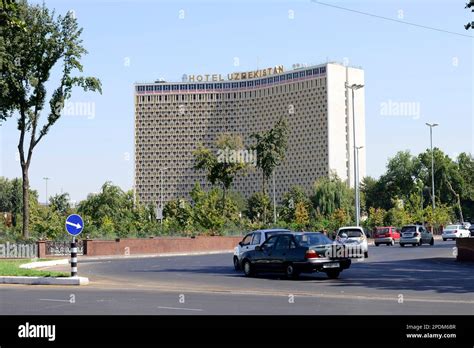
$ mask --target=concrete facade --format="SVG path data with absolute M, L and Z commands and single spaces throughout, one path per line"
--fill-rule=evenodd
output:
M 315 180 L 334 172 L 343 180 L 353 185 L 353 155 L 351 91 L 346 89 L 345 83 L 364 83 L 364 70 L 335 63 L 328 63 L 252 79 L 211 82 L 143 83 L 135 84 L 135 191 L 140 202 L 160 202 L 162 186 L 164 202 L 179 198 L 188 198 L 195 182 L 199 181 L 203 187 L 209 187 L 203 173 L 195 172 L 193 168 L 194 161 L 193 152 L 200 143 L 214 149 L 214 143 L 218 136 L 225 133 L 239 134 L 247 147 L 251 144 L 250 134 L 270 129 L 282 115 L 286 118 L 290 130 L 285 161 L 275 170 L 276 192 L 277 200 L 294 185 L 299 185 L 309 193 Z M 261 172 L 251 167 L 247 173 L 236 178 L 233 189 L 242 193 L 247 197 L 262 188 Z M 364 88 L 356 91 L 355 104 L 357 140 L 357 146 L 365 146 L 365 127 Z M 360 179 L 365 175 L 365 150 L 360 150 Z

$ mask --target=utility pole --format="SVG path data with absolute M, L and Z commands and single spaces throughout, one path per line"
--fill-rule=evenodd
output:
M 360 89 L 365 86 L 361 84 L 355 84 L 349 85 L 346 81 L 345 86 L 347 89 L 351 89 L 352 93 L 352 109 L 353 131 L 353 152 L 354 180 L 355 198 L 356 210 L 356 225 L 359 226 L 359 220 L 360 218 L 358 210 L 359 193 L 358 176 L 357 171 L 358 171 L 356 162 L 357 160 L 357 154 L 356 133 L 355 110 L 355 105 L 354 101 L 355 99 L 354 95 L 354 91 Z
M 434 162 L 433 143 L 433 131 L 432 131 L 434 127 L 438 126 L 438 124 L 437 123 L 429 124 L 431 123 L 426 123 L 427 126 L 430 127 L 430 139 L 431 159 L 431 167 L 432 187 L 432 202 L 433 212 L 434 214 L 435 206 L 435 197 L 434 168 Z
M 43 177 L 43 180 L 45 180 L 45 204 L 48 205 L 48 180 L 50 180 L 50 178 L 48 177 Z

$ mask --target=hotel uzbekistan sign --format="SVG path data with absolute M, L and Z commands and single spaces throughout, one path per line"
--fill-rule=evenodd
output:
M 276 74 L 283 73 L 284 71 L 283 65 L 279 65 L 271 68 L 262 69 L 253 71 L 232 73 L 227 74 L 227 80 L 220 74 L 191 75 L 183 75 L 183 82 L 216 82 L 230 80 L 240 80 L 257 78 L 264 77 Z

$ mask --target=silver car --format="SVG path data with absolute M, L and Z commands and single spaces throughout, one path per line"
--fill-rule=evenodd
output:
M 243 239 L 234 249 L 233 262 L 235 271 L 241 270 L 242 255 L 246 252 L 254 250 L 256 246 L 262 245 L 267 239 L 276 234 L 283 233 L 287 233 L 292 231 L 285 229 L 266 229 L 262 230 L 258 230 L 247 233 Z
M 434 245 L 434 239 L 433 234 L 429 231 L 422 225 L 407 225 L 402 227 L 400 239 L 399 243 L 401 247 L 403 247 L 408 244 L 415 246 L 420 246 L 424 244 Z

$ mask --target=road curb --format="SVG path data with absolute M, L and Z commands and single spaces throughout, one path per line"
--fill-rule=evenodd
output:
M 218 251 L 196 252 L 192 252 L 170 253 L 148 254 L 123 255 L 115 255 L 93 256 L 78 256 L 79 263 L 81 261 L 112 260 L 115 259 L 123 260 L 121 259 L 135 259 L 146 258 L 163 257 L 186 256 L 207 255 L 220 254 L 224 254 L 233 253 L 233 250 L 216 250 Z
M 69 263 L 69 259 L 56 259 L 58 260 L 45 261 L 41 261 L 28 263 L 20 265 L 20 268 L 25 269 L 32 269 L 36 268 L 52 266 L 61 265 L 66 265 Z
M 13 284 L 36 285 L 85 285 L 89 284 L 89 279 L 85 277 L 38 277 L 16 276 L 0 276 L 0 284 Z

